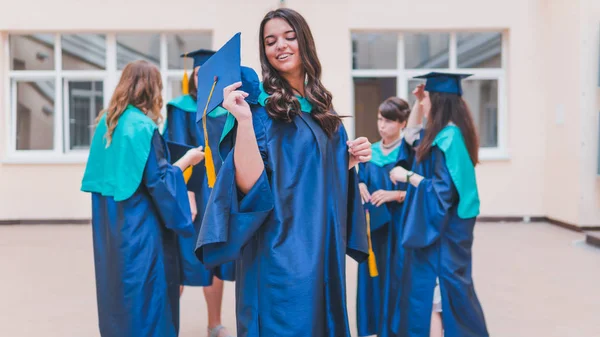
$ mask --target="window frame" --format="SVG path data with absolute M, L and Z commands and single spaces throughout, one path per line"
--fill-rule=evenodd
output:
M 90 149 L 78 148 L 71 148 L 70 120 L 69 83 L 76 81 L 95 82 L 103 82 L 103 88 L 102 93 L 104 90 L 105 79 L 101 77 L 96 77 L 70 76 L 68 77 L 63 77 L 62 85 L 63 95 L 63 124 L 63 136 L 62 149 L 65 154 L 72 154 L 87 155 Z M 96 98 L 93 94 L 88 97 L 90 102 Z M 106 98 L 103 93 L 103 105 L 106 106 Z M 91 116 L 92 121 L 96 118 Z M 73 91 L 78 91 L 82 89 L 76 89 Z
M 425 33 L 450 33 L 449 48 L 449 68 L 423 69 L 405 69 L 405 50 L 404 37 L 405 33 L 416 33 L 412 31 L 397 31 L 397 60 L 396 69 L 353 69 L 353 61 L 351 65 L 352 90 L 350 96 L 353 117 L 355 116 L 354 91 L 354 78 L 371 78 L 396 77 L 397 96 L 408 100 L 409 81 L 415 76 L 421 75 L 433 71 L 469 73 L 474 75 L 465 80 L 496 80 L 498 84 L 497 147 L 479 147 L 479 158 L 486 161 L 495 160 L 504 160 L 509 159 L 508 142 L 508 122 L 507 117 L 508 113 L 506 81 L 508 51 L 507 32 L 503 30 L 497 30 L 489 31 L 476 29 L 452 31 L 421 31 Z M 457 34 L 465 32 L 469 33 L 498 32 L 502 35 L 501 49 L 501 68 L 458 68 Z M 352 30 L 352 33 L 378 33 L 389 33 L 389 31 L 374 31 Z M 354 56 L 353 50 L 350 57 Z
M 74 163 L 81 164 L 87 161 L 89 150 L 79 149 L 70 150 L 69 129 L 69 114 L 65 86 L 68 81 L 76 80 L 89 81 L 103 81 L 103 102 L 105 107 L 109 105 L 110 98 L 117 84 L 122 71 L 117 68 L 117 35 L 131 33 L 126 31 L 102 32 L 85 32 L 85 33 L 106 35 L 106 68 L 102 70 L 62 70 L 62 34 L 75 34 L 69 31 L 46 33 L 54 35 L 54 70 L 11 70 L 10 37 L 13 34 L 17 35 L 36 34 L 41 32 L 19 31 L 17 32 L 5 32 L 0 35 L 0 39 L 3 43 L 4 59 L 4 97 L 5 121 L 3 129 L 5 134 L 5 150 L 1 162 L 5 164 L 67 164 Z M 17 82 L 25 80 L 33 81 L 40 80 L 55 80 L 53 134 L 53 150 L 17 150 L 17 142 L 16 138 L 17 128 Z M 141 34 L 160 34 L 160 69 L 163 82 L 163 95 L 165 102 L 172 98 L 171 93 L 166 84 L 168 80 L 183 76 L 185 69 L 169 69 L 168 61 L 167 38 L 173 34 L 211 34 L 211 42 L 214 37 L 213 30 L 197 30 L 193 31 L 176 31 L 160 32 L 152 31 L 134 32 Z M 167 109 L 163 105 L 163 114 Z

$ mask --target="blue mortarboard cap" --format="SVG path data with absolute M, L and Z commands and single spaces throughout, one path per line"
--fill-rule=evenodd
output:
M 237 33 L 202 66 L 198 72 L 197 101 L 197 121 L 199 122 L 203 116 L 206 108 L 206 114 L 212 111 L 223 102 L 223 89 L 227 86 L 242 81 L 242 86 L 238 89 L 250 94 L 245 100 L 251 104 L 257 104 L 260 91 L 260 82 L 258 76 L 254 70 L 250 68 L 241 66 L 241 34 Z
M 241 80 L 241 57 L 240 53 L 241 45 L 241 34 L 237 33 L 202 66 L 198 72 L 197 102 L 198 106 L 197 113 L 197 121 L 200 121 L 204 114 L 210 112 L 223 101 L 223 88 Z
M 364 208 L 370 213 L 370 227 L 371 231 L 377 230 L 387 224 L 391 221 L 391 215 L 387 206 L 383 205 L 378 207 L 369 202 L 364 204 Z
M 223 89 L 233 83 L 240 82 L 244 79 L 247 84 L 246 87 L 242 86 L 241 90 L 251 90 L 259 87 L 258 84 L 257 76 L 253 77 L 251 73 L 255 73 L 249 68 L 245 68 L 242 72 L 241 61 L 241 33 L 237 33 L 214 54 L 199 70 L 197 74 L 198 78 L 197 83 L 197 123 L 202 122 L 202 129 L 204 133 L 205 147 L 205 157 L 206 175 L 208 182 L 208 186 L 212 188 L 216 180 L 217 166 L 213 157 L 219 155 L 219 150 L 216 146 L 214 155 L 212 149 L 216 144 L 209 144 L 215 130 L 209 130 L 206 116 L 222 103 L 223 99 Z M 258 92 L 252 98 L 257 100 Z M 245 99 L 250 102 L 249 97 Z M 218 132 L 217 136 L 222 133 Z
M 463 92 L 461 84 L 461 81 L 465 78 L 472 76 L 473 75 L 468 74 L 442 73 L 438 72 L 432 72 L 425 75 L 417 76 L 414 78 L 422 79 L 426 79 L 425 90 L 431 92 L 435 92 L 455 94 L 461 96 L 462 96 Z
M 193 63 L 193 68 L 195 68 L 199 66 L 202 66 L 211 56 L 215 54 L 215 51 L 211 50 L 204 49 L 201 49 L 187 53 L 181 55 L 182 58 L 192 58 L 194 62 Z
M 189 150 L 193 148 L 193 147 L 188 145 L 170 141 L 166 141 L 170 156 L 170 163 L 174 163 L 183 157 Z
M 188 187 L 191 191 L 198 192 L 202 186 L 203 181 L 202 180 L 203 174 L 201 171 L 202 167 L 194 167 L 193 170 L 189 168 L 184 171 L 184 178 L 186 181 Z M 166 141 L 167 147 L 169 151 L 170 157 L 170 163 L 173 164 L 183 157 L 188 151 L 194 147 L 188 145 L 170 141 Z

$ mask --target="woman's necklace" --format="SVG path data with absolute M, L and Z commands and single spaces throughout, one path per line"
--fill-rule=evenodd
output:
M 381 143 L 382 148 L 385 150 L 389 150 L 394 148 L 398 146 L 400 143 L 402 139 L 401 137 L 387 145 L 383 143 L 383 140 Z

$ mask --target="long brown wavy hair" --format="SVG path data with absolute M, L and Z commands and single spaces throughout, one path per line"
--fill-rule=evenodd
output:
M 162 94 L 162 81 L 160 73 L 156 66 L 144 60 L 139 60 L 127 64 L 123 70 L 120 80 L 111 98 L 108 108 L 102 111 L 97 119 L 97 123 L 102 115 L 106 113 L 107 132 L 105 136 L 107 141 L 107 147 L 110 145 L 114 131 L 120 117 L 126 109 L 127 105 L 131 104 L 139 109 L 152 119 L 155 123 L 159 124 L 162 118 L 161 111 L 163 103 Z
M 306 77 L 305 98 L 312 104 L 313 108 L 311 115 L 330 138 L 337 130 L 341 123 L 341 118 L 333 112 L 332 99 L 332 94 L 325 88 L 321 82 L 322 69 L 317 54 L 313 36 L 305 19 L 297 12 L 288 8 L 281 8 L 276 10 L 268 12 L 263 19 L 260 26 L 259 41 L 259 49 L 264 89 L 270 96 L 266 103 L 266 109 L 271 118 L 291 123 L 293 116 L 300 114 L 300 104 L 291 86 L 268 61 L 265 51 L 264 30 L 266 23 L 271 20 L 277 18 L 285 20 L 293 29 L 296 34 L 303 68 Z
M 470 109 L 462 97 L 454 94 L 444 93 L 430 92 L 431 108 L 427 122 L 425 135 L 421 143 L 416 150 L 416 157 L 418 161 L 423 160 L 430 151 L 433 142 L 438 133 L 451 122 L 455 124 L 460 130 L 473 165 L 477 165 L 479 163 L 478 159 L 479 141 Z

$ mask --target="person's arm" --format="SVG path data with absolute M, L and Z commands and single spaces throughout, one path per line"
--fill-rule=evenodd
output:
M 365 163 L 371 160 L 372 154 L 371 144 L 366 137 L 360 137 L 352 141 L 348 141 L 347 144 L 349 148 L 348 151 L 350 153 L 349 164 L 349 169 L 354 168 L 357 164 L 361 163 Z
M 236 170 L 236 183 L 238 187 L 243 194 L 247 194 L 259 178 L 264 170 L 264 164 L 257 142 L 251 117 L 247 120 L 238 121 L 237 136 L 235 143 L 234 161 Z
M 417 86 L 413 92 L 414 97 L 415 96 L 416 100 L 409 116 L 407 124 L 407 128 L 421 126 L 423 121 L 423 113 L 422 105 L 425 95 L 424 88 L 423 84 Z
M 408 145 L 413 146 L 414 142 L 419 139 L 420 134 L 422 127 L 423 121 L 424 111 L 422 104 L 425 97 L 424 85 L 419 85 L 413 92 L 413 94 L 416 98 L 415 104 L 414 104 L 408 119 L 406 128 L 404 134 L 404 138 Z
M 247 194 L 259 179 L 264 170 L 264 163 L 257 142 L 252 119 L 252 113 L 249 105 L 245 100 L 248 94 L 238 90 L 242 82 L 238 82 L 224 88 L 224 96 L 223 107 L 234 115 L 238 123 L 235 145 L 234 160 L 236 171 L 235 176 L 236 184 L 242 194 Z
M 394 184 L 399 182 L 404 183 L 408 182 L 415 187 L 418 187 L 421 182 L 424 178 L 420 175 L 406 169 L 400 166 L 398 166 L 391 170 L 390 174 L 390 178 Z

